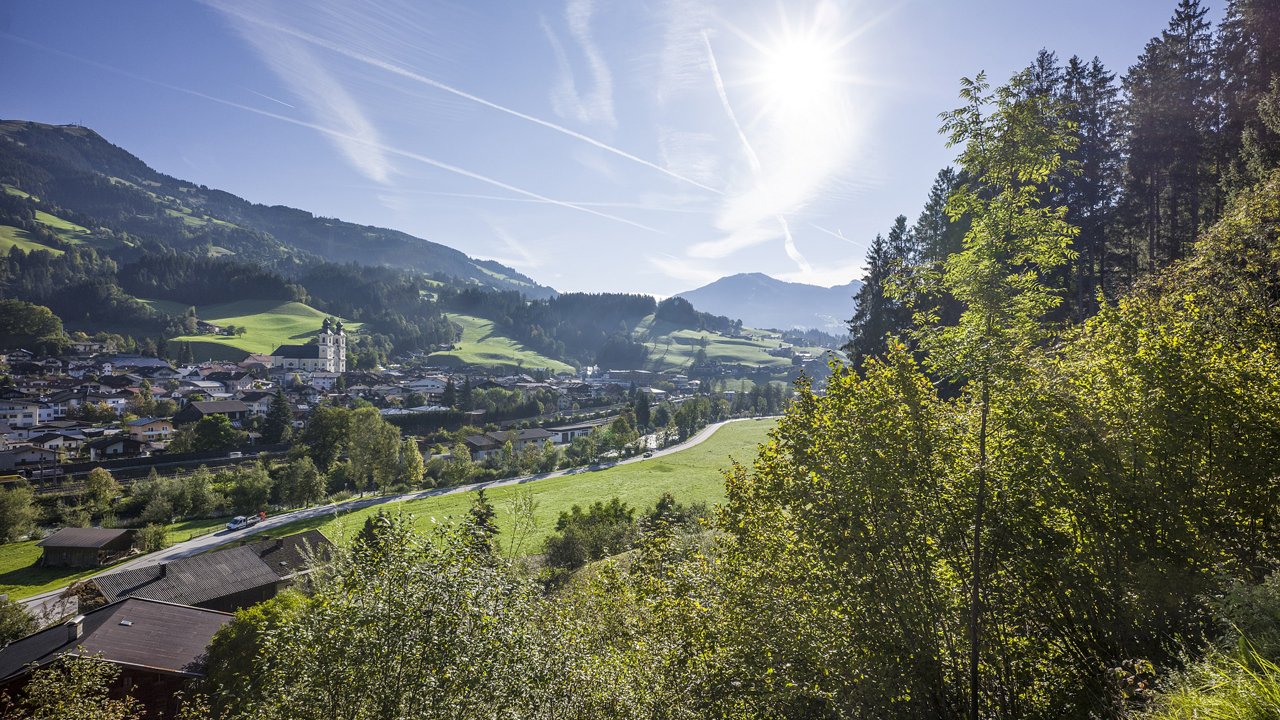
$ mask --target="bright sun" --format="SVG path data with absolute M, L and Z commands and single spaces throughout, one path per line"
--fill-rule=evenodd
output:
M 802 110 L 810 107 L 839 90 L 839 85 L 844 82 L 838 44 L 827 38 L 811 32 L 793 33 L 780 37 L 770 46 L 763 48 L 758 79 L 765 102 L 789 110 Z

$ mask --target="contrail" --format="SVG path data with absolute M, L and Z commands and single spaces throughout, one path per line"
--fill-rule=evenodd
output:
M 296 106 L 284 101 L 271 96 L 249 88 L 243 88 L 254 94 L 265 99 L 293 109 L 297 109 Z
M 589 207 L 631 209 L 655 212 L 662 212 L 682 214 L 701 214 L 705 211 L 687 208 L 620 201 L 574 201 L 565 202 L 576 207 L 591 208 Z M 396 188 L 396 193 L 407 195 L 422 195 L 440 197 L 521 203 L 544 204 L 543 201 L 524 197 L 515 197 L 499 195 L 430 190 L 402 189 Z M 371 186 L 357 185 L 343 185 L 347 187 L 368 190 Z M 371 189 L 383 190 L 386 188 L 378 187 Z
M 204 4 L 241 19 L 293 37 L 365 64 L 425 85 L 552 130 L 657 171 L 677 180 L 716 194 L 723 194 L 721 191 L 591 137 L 563 126 L 493 102 L 389 62 L 352 50 L 302 31 L 269 22 L 222 5 L 214 0 L 199 0 Z
M 293 118 L 149 78 L 129 71 L 42 45 L 33 41 L 1 31 L 0 36 L 12 39 L 27 45 L 140 81 L 280 121 L 295 125 L 371 147 L 497 187 L 541 202 L 575 210 L 652 232 L 662 234 L 659 230 L 630 220 L 551 198 L 506 183 L 423 155 L 376 143 L 313 123 Z
M 847 243 L 854 245 L 858 245 L 854 241 L 850 240 L 844 236 L 842 232 L 838 231 L 833 231 L 831 230 L 810 222 L 809 225 L 813 228 Z
M 708 59 L 714 82 L 720 101 L 737 134 L 747 156 L 753 175 L 758 181 L 762 173 L 762 167 L 758 156 L 738 120 L 728 97 L 707 32 L 703 30 L 702 35 L 707 51 Z M 784 214 L 778 213 L 775 217 L 783 231 L 784 249 L 789 258 L 805 273 L 811 273 L 813 268 L 798 250 Z

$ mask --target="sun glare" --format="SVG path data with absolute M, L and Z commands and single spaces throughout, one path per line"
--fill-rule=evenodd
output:
M 770 47 L 764 49 L 758 80 L 766 102 L 784 109 L 799 110 L 805 109 L 839 91 L 843 78 L 839 53 L 836 43 L 815 33 L 791 33 L 779 39 Z

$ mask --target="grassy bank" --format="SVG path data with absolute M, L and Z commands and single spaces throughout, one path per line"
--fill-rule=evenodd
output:
M 638 510 L 651 506 L 664 493 L 670 493 L 683 503 L 702 502 L 713 504 L 724 499 L 723 471 L 732 461 L 750 462 L 774 425 L 773 421 L 743 421 L 727 424 L 700 445 L 666 456 L 597 471 L 583 471 L 560 477 L 496 488 L 486 491 L 496 509 L 502 540 L 510 539 L 512 515 L 510 504 L 517 493 L 530 493 L 538 504 L 536 514 L 537 528 L 525 542 L 525 548 L 536 552 L 551 532 L 560 513 L 577 504 L 583 506 L 617 497 Z M 363 526 L 365 519 L 380 509 L 411 515 L 415 526 L 423 529 L 457 520 L 466 513 L 475 494 L 460 492 L 407 502 L 390 504 L 296 523 L 277 530 L 282 535 L 318 528 L 336 542 L 351 537 Z

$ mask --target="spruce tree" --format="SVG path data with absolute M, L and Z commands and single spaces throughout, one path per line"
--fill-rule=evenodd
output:
M 267 414 L 263 428 L 262 438 L 265 443 L 272 444 L 286 442 L 292 433 L 292 425 L 293 415 L 282 389 L 278 387 Z

